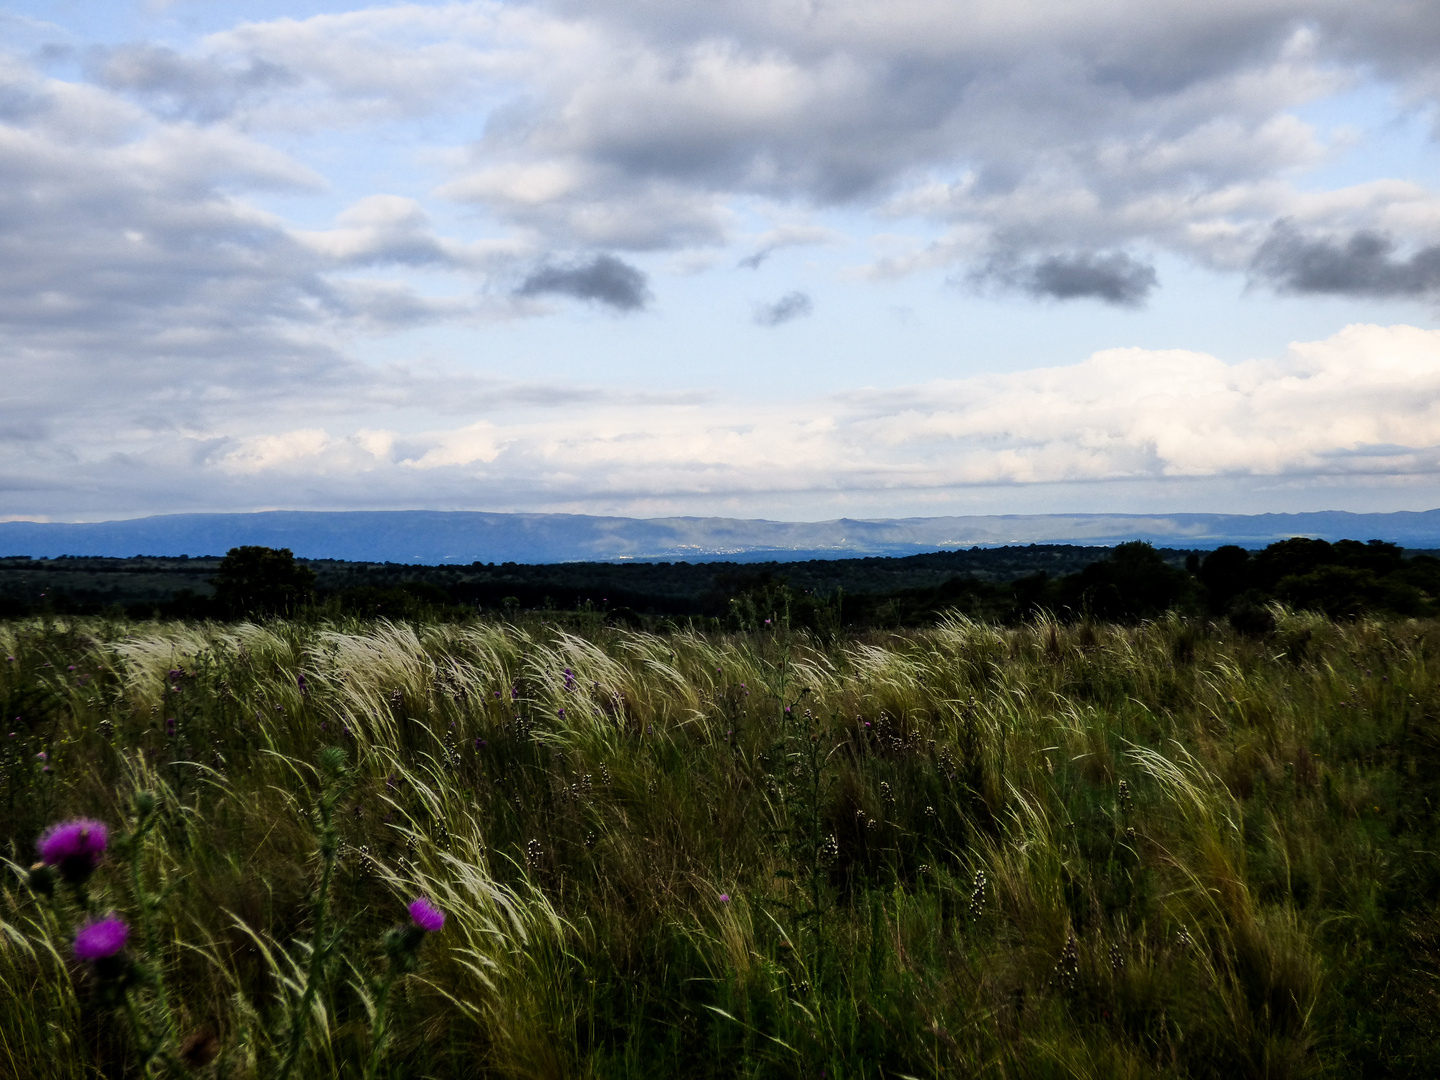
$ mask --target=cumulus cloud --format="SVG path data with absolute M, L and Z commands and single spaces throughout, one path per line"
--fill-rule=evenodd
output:
M 1440 38 L 1426 9 L 1410 0 L 1374 0 L 1362 21 L 1343 0 L 1279 0 L 1261 5 L 1178 2 L 1159 9 L 1140 0 L 1093 5 L 1034 4 L 1022 10 L 996 0 L 937 7 L 931 0 L 841 0 L 818 7 L 738 1 L 703 8 L 644 0 L 513 5 L 474 0 L 440 5 L 397 4 L 295 19 L 249 22 L 180 50 L 144 43 L 96 54 L 93 77 L 166 117 L 239 123 L 248 131 L 351 126 L 431 115 L 465 118 L 476 136 L 453 153 L 439 195 L 480 209 L 551 250 L 657 250 L 722 244 L 735 236 L 740 204 L 755 200 L 814 208 L 859 207 L 950 229 L 921 259 L 888 262 L 889 273 L 938 264 L 983 270 L 996 249 L 1013 251 L 1040 296 L 1088 295 L 1126 304 L 1154 287 L 1139 269 L 1067 262 L 1057 253 L 1167 249 L 1211 267 L 1244 271 L 1278 218 L 1293 217 L 1318 230 L 1377 230 L 1407 196 L 1395 190 L 1363 209 L 1294 184 L 1296 174 L 1323 163 L 1348 137 L 1299 120 L 1293 110 L 1381 74 L 1411 108 L 1440 98 Z M 1430 191 L 1407 232 L 1421 247 L 1440 242 L 1440 202 Z M 739 264 L 757 268 L 777 245 L 761 242 Z
M 814 309 L 812 298 L 802 291 L 792 291 L 772 303 L 759 306 L 754 313 L 754 321 L 761 326 L 774 327 L 812 314 Z
M 550 230 L 594 228 L 598 199 L 617 224 L 604 241 L 614 246 L 698 243 L 727 198 L 762 197 L 826 206 L 857 205 L 952 225 L 956 239 L 933 250 L 943 263 L 984 263 L 998 244 L 1037 266 L 1059 250 L 1114 251 L 1142 240 L 1211 265 L 1243 268 L 1275 217 L 1294 212 L 1304 196 L 1284 177 L 1324 161 L 1334 139 L 1286 111 L 1344 88 L 1356 62 L 1380 40 L 1358 32 L 1338 6 L 1282 3 L 1258 9 L 1178 4 L 1161 13 L 1129 3 L 1085 8 L 1083 19 L 1049 5 L 1022 14 L 983 2 L 942 11 L 919 1 L 884 6 L 844 2 L 809 11 L 732 3 L 683 14 L 636 2 L 589 5 L 526 98 L 491 125 L 474 150 L 481 167 L 450 189 L 529 226 Z M 1043 296 L 1090 282 L 1103 298 L 1135 297 L 1144 275 L 1128 274 L 1096 285 L 1097 268 L 1050 262 L 1036 281 Z M 655 201 L 651 191 L 664 191 L 667 209 L 649 217 L 652 229 L 630 235 L 631 208 Z M 1400 25 L 1416 16 L 1388 4 L 1379 22 Z M 768 254 L 763 244 L 741 259 L 740 266 L 756 268 Z M 1425 68 L 1417 59 L 1402 77 L 1421 87 Z M 501 182 L 520 176 L 553 178 L 553 186 Z
M 602 304 L 624 313 L 643 309 L 651 298 L 645 273 L 611 255 L 601 254 L 588 261 L 559 266 L 544 266 L 531 273 L 518 288 L 517 295 L 529 297 L 550 294 L 561 295 Z
M 1406 257 L 1396 257 L 1397 245 L 1390 236 L 1370 231 L 1357 231 L 1346 239 L 1323 236 L 1306 236 L 1287 224 L 1281 224 L 1259 248 L 1251 268 L 1252 275 L 1288 293 L 1325 293 L 1377 297 L 1410 297 L 1440 294 L 1440 244 L 1423 247 Z

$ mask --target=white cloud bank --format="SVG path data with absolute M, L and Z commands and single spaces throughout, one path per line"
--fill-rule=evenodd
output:
M 232 427 L 138 439 L 118 456 L 110 439 L 77 437 L 63 470 L 32 462 L 35 480 L 74 492 L 123 491 L 169 485 L 162 509 L 223 508 L 255 504 L 290 506 L 472 506 L 612 512 L 666 506 L 718 511 L 739 498 L 768 504 L 801 494 L 812 504 L 864 505 L 866 493 L 894 503 L 995 486 L 1084 485 L 1099 481 L 1166 482 L 1259 478 L 1319 486 L 1407 477 L 1432 487 L 1440 483 L 1440 331 L 1356 324 L 1324 341 L 1294 344 L 1283 356 L 1228 365 L 1211 356 L 1186 351 L 1106 350 L 1074 365 L 768 405 L 719 396 L 705 400 L 624 399 L 611 393 L 536 408 L 540 387 L 509 398 L 532 402 L 521 408 L 495 408 L 462 426 L 407 432 L 302 422 L 261 431 Z
M 603 417 L 560 416 L 525 423 L 483 422 L 391 441 L 365 464 L 372 469 L 459 470 L 478 481 L 525 476 L 565 502 L 641 489 L 670 495 L 841 487 L 938 488 L 968 485 L 1227 476 L 1317 476 L 1440 471 L 1440 331 L 1362 325 L 1347 328 L 1327 341 L 1295 344 L 1284 357 L 1228 365 L 1211 356 L 1178 350 L 1113 349 L 1074 365 L 834 397 L 770 408 L 725 401 L 606 408 Z M 254 453 L 248 446 L 276 446 L 276 436 L 261 436 L 219 461 L 223 470 L 245 460 L 247 469 L 323 468 L 331 453 L 353 463 L 355 440 L 301 430 L 289 433 L 282 452 Z

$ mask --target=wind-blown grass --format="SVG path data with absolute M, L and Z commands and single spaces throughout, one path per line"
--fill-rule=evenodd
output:
M 10 726 L 0 796 L 10 866 L 0 889 L 0 1074 L 19 1078 L 112 1076 L 136 1068 L 134 1036 L 70 952 L 71 901 L 36 897 L 25 882 L 36 836 L 50 822 L 85 815 L 135 833 L 137 793 L 152 793 L 160 804 L 134 880 L 118 852 L 93 879 L 91 905 L 138 919 L 152 897 L 155 978 L 130 996 L 175 1045 L 148 1064 L 152 1074 L 186 1069 L 183 1050 L 209 1044 L 213 1076 L 275 1077 L 294 1048 L 294 1076 L 428 1076 L 1188 1076 L 1427 1075 L 1440 1003 L 1440 625 L 1428 622 L 1336 623 L 1281 611 L 1278 631 L 1262 641 L 1175 617 L 1132 628 L 1041 621 L 1009 630 L 953 618 L 932 629 L 823 640 L 786 632 L 725 636 L 522 625 L 0 623 L 0 692 Z M 383 994 L 384 935 L 414 896 L 428 896 L 448 915 L 444 928 Z M 316 901 L 332 831 L 336 864 L 322 919 Z M 385 1004 L 383 1047 L 373 1043 L 378 1000 Z

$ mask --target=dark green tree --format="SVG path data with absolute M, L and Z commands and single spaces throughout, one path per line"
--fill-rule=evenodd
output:
M 212 583 L 216 588 L 215 603 L 221 613 L 232 617 L 292 615 L 302 606 L 313 599 L 316 574 L 308 565 L 297 561 L 289 548 L 274 549 L 256 544 L 229 549 Z
M 1226 545 L 1216 549 L 1204 557 L 1197 576 L 1205 588 L 1208 604 L 1212 612 L 1218 614 L 1228 611 L 1237 597 L 1244 593 L 1250 586 L 1251 559 L 1249 551 L 1236 545 Z
M 1186 574 L 1166 563 L 1162 555 L 1147 542 L 1134 541 L 1116 545 L 1109 558 L 1091 564 L 1078 575 L 1072 575 L 1057 583 L 1059 606 L 1105 620 L 1125 621 L 1155 617 L 1185 600 L 1190 590 L 1190 581 Z

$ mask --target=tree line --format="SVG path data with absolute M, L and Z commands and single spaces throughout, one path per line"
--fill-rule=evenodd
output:
M 1065 548 L 1059 545 L 891 559 L 842 560 L 832 564 L 718 564 L 584 565 L 436 568 L 381 564 L 335 564 L 297 559 L 288 548 L 235 547 L 214 564 L 208 593 L 186 586 L 160 600 L 125 604 L 124 615 L 201 619 L 332 616 L 435 620 L 465 618 L 480 612 L 512 617 L 524 612 L 548 612 L 631 626 L 699 618 L 715 629 L 755 629 L 782 624 L 813 630 L 922 625 L 951 610 L 997 623 L 1018 623 L 1044 610 L 1066 621 L 1136 622 L 1171 612 L 1227 618 L 1240 631 L 1264 633 L 1273 621 L 1269 606 L 1274 601 L 1344 620 L 1368 615 L 1425 616 L 1440 614 L 1440 559 L 1387 542 L 1290 538 L 1253 552 L 1231 544 L 1209 552 L 1174 552 L 1131 541 L 1111 549 Z M 48 593 L 28 597 L 0 594 L 0 616 L 101 611 L 100 605 L 69 599 L 50 584 Z M 1074 572 L 1021 571 L 1037 565 L 1062 567 L 1080 565 Z M 944 573 L 958 563 L 966 572 Z

